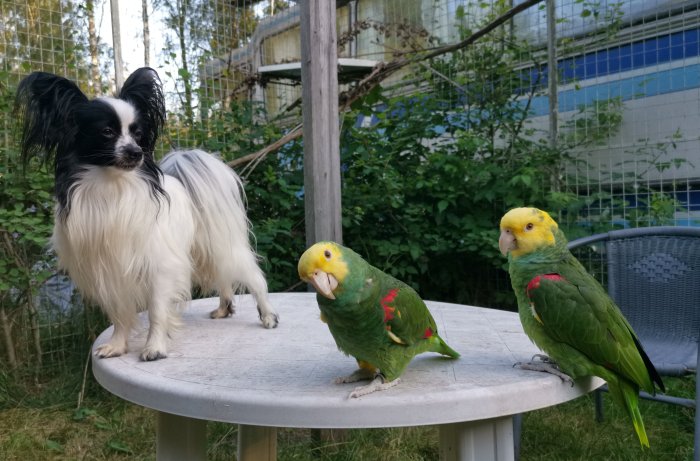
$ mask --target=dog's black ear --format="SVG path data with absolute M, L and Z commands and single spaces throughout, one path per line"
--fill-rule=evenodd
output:
M 134 105 L 142 118 L 145 125 L 143 140 L 143 148 L 151 154 L 154 150 L 157 139 L 164 125 L 166 117 L 165 104 L 162 88 L 162 84 L 157 73 L 153 68 L 145 67 L 137 70 L 128 77 L 120 91 L 118 97 Z
M 22 80 L 18 87 L 15 101 L 14 112 L 22 129 L 21 140 L 21 155 L 25 166 L 31 156 L 45 154 L 44 161 L 48 160 L 55 155 L 64 151 L 73 141 L 76 129 L 74 121 L 75 109 L 81 104 L 89 102 L 87 98 L 75 83 L 53 74 L 42 72 L 34 72 Z

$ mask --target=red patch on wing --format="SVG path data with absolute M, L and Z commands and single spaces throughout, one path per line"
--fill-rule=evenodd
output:
M 423 338 L 423 339 L 427 339 L 431 337 L 434 333 L 431 327 L 427 327 L 424 333 Z
M 384 313 L 384 322 L 388 322 L 394 318 L 394 311 L 397 309 L 388 305 L 388 304 L 394 301 L 398 293 L 398 289 L 391 289 L 386 296 L 381 299 L 380 304 L 382 306 Z
M 531 297 L 530 294 L 531 291 L 540 287 L 541 281 L 542 279 L 554 281 L 561 281 L 565 280 L 561 275 L 554 273 L 550 273 L 552 274 L 547 274 L 535 276 L 534 278 L 530 280 L 526 287 L 526 293 L 529 299 Z

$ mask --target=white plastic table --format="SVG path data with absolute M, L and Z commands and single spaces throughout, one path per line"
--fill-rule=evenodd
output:
M 462 357 L 454 361 L 429 352 L 416 357 L 406 369 L 398 386 L 351 400 L 347 396 L 357 384 L 334 384 L 332 379 L 351 373 L 356 367 L 355 360 L 338 351 L 326 325 L 320 321 L 314 293 L 287 293 L 269 295 L 280 316 L 279 327 L 270 331 L 261 327 L 251 296 L 238 296 L 237 313 L 228 319 L 210 320 L 208 313 L 219 305 L 217 297 L 193 301 L 183 314 L 184 327 L 172 338 L 168 358 L 151 362 L 140 361 L 137 354 L 146 340 L 145 317 L 130 339 L 130 352 L 120 357 L 93 360 L 93 372 L 98 382 L 113 394 L 137 404 L 157 410 L 157 460 L 202 460 L 206 458 L 206 420 L 239 423 L 238 461 L 271 461 L 276 459 L 276 427 L 323 428 L 364 428 L 439 425 L 441 460 L 512 460 L 514 456 L 512 415 L 569 401 L 598 387 L 604 382 L 597 378 L 582 380 L 574 387 L 551 375 L 512 367 L 516 361 L 528 361 L 538 350 L 523 333 L 517 314 L 498 310 L 428 301 L 440 334 Z M 97 337 L 93 349 L 110 339 L 112 326 Z

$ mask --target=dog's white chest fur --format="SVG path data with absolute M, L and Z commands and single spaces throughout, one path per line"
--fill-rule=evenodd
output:
M 107 309 L 145 310 L 148 306 L 154 283 L 161 283 L 164 274 L 171 274 L 178 296 L 189 296 L 189 269 L 191 265 L 189 253 L 194 232 L 189 199 L 178 181 L 166 176 L 163 185 L 170 199 L 153 197 L 149 184 L 134 171 L 125 172 L 114 168 L 90 168 L 84 172 L 72 191 L 69 215 L 64 219 L 57 215 L 52 242 L 59 259 L 59 265 L 66 270 L 84 295 Z

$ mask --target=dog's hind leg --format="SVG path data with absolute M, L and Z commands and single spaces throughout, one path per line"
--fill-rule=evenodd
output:
M 219 288 L 219 297 L 220 299 L 218 308 L 210 312 L 210 317 L 213 319 L 217 319 L 229 317 L 235 313 L 235 306 L 233 297 L 234 295 L 234 290 L 230 284 L 225 284 Z
M 243 260 L 242 262 L 243 269 L 237 280 L 244 286 L 247 287 L 250 292 L 255 298 L 260 319 L 264 327 L 269 329 L 277 327 L 279 320 L 278 315 L 269 303 L 267 283 L 262 271 L 258 265 L 255 257 L 252 252 L 242 256 Z

